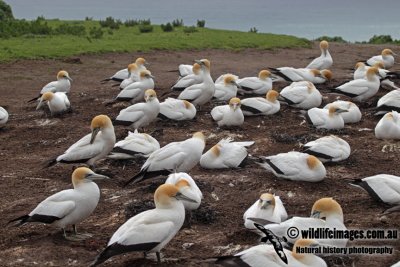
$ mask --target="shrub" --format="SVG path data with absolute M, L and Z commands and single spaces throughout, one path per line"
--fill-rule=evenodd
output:
M 368 43 L 373 44 L 384 44 L 393 43 L 393 41 L 394 41 L 390 35 L 374 35 L 373 37 L 369 39 Z
M 139 30 L 141 33 L 145 33 L 152 32 L 153 30 L 153 26 L 151 25 L 146 24 L 143 24 L 139 25 Z
M 197 27 L 199 27 L 204 28 L 205 26 L 205 20 L 197 20 Z
M 197 32 L 197 30 L 195 26 L 192 26 L 188 27 L 184 27 L 183 32 L 186 33 L 192 33 Z
M 73 35 L 78 36 L 82 36 L 86 35 L 86 30 L 84 26 L 82 25 L 72 25 L 65 23 L 56 27 L 54 31 L 55 34 Z
M 90 17 L 86 16 L 85 19 L 85 21 L 92 21 L 93 19 L 93 17 Z
M 140 20 L 138 21 L 140 25 L 151 25 L 151 23 L 150 19 L 146 19 L 148 20 Z
M 314 40 L 319 41 L 325 40 L 329 42 L 346 43 L 348 42 L 341 37 L 339 36 L 330 37 L 328 36 L 322 36 Z
M 94 39 L 100 39 L 102 38 L 104 33 L 102 29 L 100 28 L 102 27 L 92 27 L 89 31 L 89 36 Z
M 104 21 L 102 20 L 99 21 L 101 27 L 108 27 L 112 29 L 119 29 L 120 25 L 122 25 L 122 24 L 121 20 L 115 20 L 110 16 L 111 17 L 107 17 Z
M 2 0 L 0 0 L 0 21 L 9 20 L 10 20 L 14 19 L 11 7 L 6 3 Z
M 168 22 L 166 25 L 162 24 L 161 25 L 161 29 L 165 32 L 169 32 L 173 31 L 174 28 L 173 27 L 171 24 L 171 23 Z
M 136 26 L 140 23 L 136 20 L 125 20 L 124 25 L 127 27 L 131 27 Z
M 253 28 L 250 28 L 249 32 L 252 33 L 257 33 L 258 31 L 259 30 L 255 27 L 251 27 Z
M 172 26 L 175 27 L 179 27 L 184 26 L 183 20 L 181 19 L 176 19 L 172 21 Z

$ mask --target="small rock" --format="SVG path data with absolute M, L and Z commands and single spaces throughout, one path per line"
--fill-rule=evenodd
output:
M 182 246 L 182 248 L 186 250 L 187 249 L 188 249 L 194 245 L 194 243 L 184 243 Z

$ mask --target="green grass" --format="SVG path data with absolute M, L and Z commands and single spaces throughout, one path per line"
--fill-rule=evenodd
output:
M 67 35 L 49 35 L 41 36 L 31 35 L 0 40 L 0 61 L 7 61 L 18 59 L 56 58 L 77 55 L 84 53 L 123 52 L 162 50 L 204 49 L 209 48 L 238 50 L 248 48 L 268 49 L 277 48 L 304 47 L 310 47 L 310 41 L 292 36 L 270 34 L 252 33 L 202 28 L 196 28 L 197 31 L 192 33 L 184 33 L 184 27 L 176 27 L 173 32 L 163 32 L 159 25 L 154 25 L 154 30 L 150 33 L 140 33 L 138 26 L 128 27 L 121 25 L 118 30 L 110 30 L 107 28 L 103 28 L 104 34 L 101 39 L 92 39 L 88 37 L 82 37 Z M 71 21 L 47 20 L 50 26 L 54 27 L 63 23 L 70 23 L 84 25 L 88 33 L 90 28 L 95 27 L 100 27 L 98 21 Z

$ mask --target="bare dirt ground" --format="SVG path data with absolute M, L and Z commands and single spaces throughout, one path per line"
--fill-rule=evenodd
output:
M 150 64 L 149 68 L 156 77 L 156 89 L 159 95 L 168 91 L 177 79 L 177 73 L 172 71 L 181 63 L 191 63 L 194 59 L 207 58 L 211 60 L 213 78 L 228 72 L 243 76 L 255 76 L 261 68 L 285 66 L 303 67 L 314 57 L 319 55 L 318 43 L 311 49 L 294 49 L 225 51 L 221 50 L 187 51 L 180 52 L 158 51 L 146 53 L 112 53 L 101 55 L 79 55 L 80 64 L 70 60 L 23 60 L 0 65 L 0 82 L 1 104 L 10 112 L 10 119 L 6 127 L 0 131 L 0 226 L 0 266 L 87 266 L 105 246 L 110 236 L 126 219 L 126 209 L 134 204 L 136 208 L 152 202 L 153 192 L 164 179 L 160 179 L 122 188 L 119 182 L 126 181 L 140 169 L 141 162 L 116 163 L 110 160 L 101 161 L 98 165 L 111 173 L 114 181 L 98 182 L 102 192 L 100 203 L 92 216 L 78 225 L 78 230 L 94 234 L 92 238 L 77 243 L 64 240 L 60 230 L 47 225 L 29 224 L 18 228 L 5 226 L 9 220 L 28 213 L 43 199 L 60 190 L 72 187 L 70 179 L 73 166 L 62 164 L 43 170 L 40 165 L 46 160 L 65 151 L 69 146 L 90 131 L 90 121 L 97 114 L 107 114 L 114 119 L 123 105 L 105 106 L 104 102 L 116 96 L 119 87 L 111 87 L 112 83 L 102 84 L 98 82 L 125 66 L 139 56 L 145 57 Z M 244 211 L 264 192 L 272 192 L 280 196 L 290 216 L 309 216 L 312 205 L 320 197 L 333 197 L 342 205 L 346 225 L 350 228 L 363 229 L 400 229 L 399 214 L 379 215 L 386 207 L 372 200 L 368 194 L 347 184 L 350 180 L 382 173 L 400 175 L 398 160 L 400 152 L 384 153 L 380 150 L 385 143 L 374 137 L 373 130 L 379 119 L 370 109 L 386 91 L 382 89 L 368 104 L 362 104 L 363 119 L 360 123 L 346 126 L 344 130 L 335 133 L 350 143 L 353 152 L 349 159 L 343 163 L 327 166 L 327 178 L 320 183 L 292 182 L 278 179 L 257 165 L 250 165 L 242 169 L 209 171 L 196 166 L 190 174 L 197 180 L 204 195 L 203 208 L 193 222 L 191 228 L 182 229 L 163 251 L 163 263 L 158 265 L 153 259 L 142 259 L 142 253 L 132 253 L 112 258 L 103 266 L 211 266 L 206 260 L 213 257 L 235 253 L 257 243 L 259 236 L 244 230 L 242 216 Z M 177 124 L 160 120 L 149 127 L 149 133 L 162 128 L 154 134 L 162 146 L 170 142 L 188 139 L 194 131 L 204 131 L 208 137 L 206 150 L 223 138 L 231 136 L 238 140 L 254 140 L 255 144 L 249 150 L 251 155 L 265 156 L 299 149 L 299 144 L 327 134 L 310 129 L 295 110 L 286 107 L 277 116 L 246 118 L 243 128 L 235 130 L 219 130 L 210 117 L 211 103 L 198 113 L 197 121 Z M 25 102 L 39 93 L 43 85 L 52 80 L 59 69 L 66 69 L 74 80 L 70 96 L 73 112 L 58 118 L 52 118 Z M 330 50 L 334 60 L 334 80 L 328 84 L 317 86 L 326 96 L 324 104 L 334 100 L 337 96 L 327 96 L 327 89 L 351 78 L 351 70 L 357 61 L 364 60 L 386 48 L 382 46 L 331 44 Z M 389 266 L 400 259 L 400 241 L 350 241 L 348 246 L 395 246 L 395 255 L 340 255 L 324 257 L 329 266 Z M 128 129 L 118 126 L 116 132 L 118 141 L 126 136 Z M 286 84 L 277 84 L 276 88 L 280 90 Z M 388 47 L 399 53 L 398 47 Z M 183 249 L 185 243 L 193 244 Z M 397 64 L 393 70 L 400 70 Z

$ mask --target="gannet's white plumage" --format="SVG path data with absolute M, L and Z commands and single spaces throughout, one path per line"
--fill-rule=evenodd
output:
M 0 106 L 0 128 L 4 127 L 8 120 L 9 116 L 8 112 L 7 111 L 7 110 Z
M 279 98 L 286 102 L 290 106 L 298 108 L 307 110 L 316 107 L 320 106 L 322 102 L 322 96 L 318 89 L 314 85 L 314 84 L 308 81 L 302 81 L 298 82 L 293 82 L 288 86 L 287 86 L 281 90 Z
M 173 142 L 155 151 L 151 154 L 143 165 L 139 173 L 129 180 L 126 185 L 132 182 L 136 183 L 149 178 L 156 177 L 160 175 L 166 175 L 172 172 L 189 172 L 199 162 L 205 146 L 205 138 L 202 132 L 195 132 L 192 137 L 180 142 Z
M 309 81 L 315 84 L 320 84 L 325 82 L 331 80 L 333 75 L 331 71 L 326 69 L 322 70 L 302 68 L 285 67 L 281 67 L 276 69 L 270 69 L 273 74 L 273 81 L 285 81 L 292 82 L 305 81 Z
M 242 87 L 238 89 L 240 93 L 241 92 L 247 94 L 258 94 L 263 95 L 267 93 L 268 91 L 272 89 L 272 85 L 273 83 L 271 77 L 270 79 L 271 74 L 270 71 L 266 70 L 261 70 L 258 75 L 258 77 L 245 77 L 241 79 L 238 79 L 237 83 Z
M 64 228 L 69 225 L 74 225 L 74 231 L 76 230 L 75 225 L 90 216 L 98 204 L 100 197 L 100 191 L 97 185 L 92 180 L 109 178 L 95 173 L 87 167 L 78 167 L 72 174 L 72 183 L 74 188 L 61 191 L 45 199 L 32 211 L 28 215 L 24 215 L 9 222 L 14 222 L 19 221 L 18 225 L 22 225 L 29 222 L 34 222 L 52 224 L 63 229 L 64 229 L 64 236 L 67 237 Z
M 136 129 L 134 133 L 129 131 L 127 136 L 124 140 L 118 141 L 115 145 L 113 149 L 108 157 L 114 159 L 128 159 L 133 158 L 137 156 L 148 157 L 151 153 L 160 148 L 159 142 L 154 138 L 148 134 L 144 133 L 139 133 Z
M 390 49 L 384 49 L 383 51 L 382 49 L 381 55 L 374 56 L 367 60 L 366 63 L 370 66 L 372 66 L 379 62 L 383 62 L 385 69 L 387 69 L 391 68 L 394 64 L 395 61 L 393 55 L 397 55 Z
M 228 74 L 224 76 L 223 81 L 218 83 L 216 81 L 215 86 L 215 90 L 214 97 L 218 100 L 225 101 L 230 99 L 236 96 L 238 88 L 237 79 L 234 75 Z
M 217 84 L 223 84 L 224 82 L 225 77 L 228 76 L 233 76 L 234 80 L 236 80 L 236 82 L 239 78 L 239 76 L 229 73 L 227 73 L 220 75 L 215 81 L 214 83 Z
M 310 228 L 328 228 L 332 230 L 336 227 L 336 230 L 345 230 L 347 229 L 343 221 L 343 212 L 341 207 L 338 202 L 331 198 L 321 198 L 314 203 L 311 213 L 311 217 L 293 217 L 279 224 L 270 224 L 263 226 L 267 229 L 271 230 L 276 236 L 285 237 L 291 243 L 295 243 L 295 241 L 302 237 L 300 234 L 297 238 L 288 237 L 287 230 L 291 227 L 296 227 L 300 232 L 303 230 L 307 230 Z M 325 245 L 331 245 L 339 247 L 345 247 L 348 241 L 347 239 L 317 239 L 318 242 Z
M 122 90 L 120 92 L 117 96 L 115 100 L 118 101 L 130 101 L 134 103 L 137 102 L 142 101 L 144 97 L 145 91 L 148 89 L 154 89 L 154 79 L 153 81 L 154 76 L 151 75 L 150 71 L 146 70 L 140 72 L 140 80 L 132 83 L 127 86 Z
M 329 44 L 327 41 L 324 40 L 320 42 L 320 45 L 321 55 L 308 64 L 306 68 L 311 69 L 316 69 L 320 70 L 324 69 L 328 69 L 332 66 L 333 62 L 333 60 L 328 50 Z
M 185 100 L 176 99 L 172 98 L 166 98 L 160 105 L 160 112 L 159 117 L 180 121 L 185 120 L 189 120 L 193 119 L 196 115 L 197 110 L 195 106 L 191 103 Z
M 186 75 L 182 78 L 177 81 L 175 85 L 173 85 L 171 89 L 174 90 L 179 91 L 183 90 L 188 87 L 195 84 L 199 84 L 203 82 L 204 75 L 203 77 L 202 72 L 201 66 L 197 63 L 195 63 L 191 66 L 192 70 L 192 73 Z
M 380 84 L 380 81 L 378 76 L 379 72 L 378 68 L 372 67 L 367 70 L 366 74 L 366 78 L 358 79 L 350 81 L 335 88 L 335 92 L 346 95 L 357 101 L 361 102 L 370 98 L 378 92 Z
M 400 261 L 390 266 L 391 267 L 400 267 Z
M 184 77 L 188 75 L 193 74 L 193 65 L 187 64 L 181 64 L 178 66 L 179 76 Z
M 362 117 L 362 114 L 358 106 L 354 103 L 349 101 L 337 100 L 324 106 L 324 109 L 328 109 L 332 106 L 334 106 L 343 110 L 347 110 L 347 112 L 343 112 L 339 114 L 343 119 L 344 123 L 356 123 L 360 121 Z
M 211 111 L 211 115 L 213 119 L 213 120 L 217 122 L 218 126 L 240 126 L 243 124 L 244 120 L 244 116 L 242 111 L 240 107 L 241 103 L 240 99 L 235 97 L 235 98 L 230 99 L 229 104 L 227 105 L 218 106 L 214 107 Z
M 376 138 L 381 139 L 400 139 L 400 115 L 397 111 L 393 111 L 385 114 L 377 124 L 375 128 L 375 134 Z
M 393 110 L 394 111 L 400 112 L 400 90 L 394 90 L 381 97 L 377 103 L 377 111 L 374 115 L 381 115 Z
M 231 138 L 225 138 L 220 141 L 205 153 L 201 157 L 200 162 L 200 166 L 207 169 L 235 168 L 242 166 L 242 165 L 248 154 L 246 147 L 253 145 L 255 141 L 241 142 L 231 142 L 234 140 Z
M 108 243 L 106 248 L 99 254 L 91 266 L 95 266 L 105 261 L 111 257 L 124 253 L 137 251 L 150 252 L 156 252 L 158 261 L 160 261 L 160 252 L 177 233 L 183 224 L 185 217 L 185 209 L 183 203 L 179 200 L 185 200 L 195 202 L 189 197 L 184 195 L 175 185 L 169 184 L 164 184 L 158 187 L 154 195 L 155 209 L 148 210 L 138 214 L 131 218 L 118 228 L 118 230 L 113 234 Z
M 312 155 L 316 156 L 321 162 L 336 162 L 341 161 L 346 159 L 350 156 L 351 150 L 350 146 L 345 140 L 333 135 L 325 136 L 313 141 L 307 143 L 303 146 L 305 150 L 302 152 Z
M 110 118 L 105 115 L 98 115 L 92 119 L 91 124 L 91 133 L 83 137 L 78 141 L 67 149 L 63 154 L 52 160 L 47 163 L 47 166 L 52 166 L 58 162 L 65 163 L 86 163 L 90 166 L 93 166 L 96 161 L 106 157 L 113 148 L 115 144 L 116 140 L 114 129 L 113 125 Z
M 277 99 L 279 95 L 278 91 L 273 90 L 269 90 L 266 95 L 266 98 L 258 97 L 246 98 L 241 100 L 241 108 L 244 115 L 245 116 L 270 115 L 274 114 L 280 111 L 280 103 Z
M 392 75 L 391 72 L 385 69 L 384 70 L 384 66 L 383 62 L 379 62 L 375 64 L 372 66 L 367 66 L 362 62 L 357 62 L 355 66 L 355 70 L 353 76 L 353 78 L 354 80 L 359 79 L 365 79 L 367 78 L 366 73 L 367 75 L 367 70 L 371 68 L 372 67 L 376 67 L 378 70 L 379 77 L 381 80 L 381 82 L 385 81 L 382 79 L 387 78 Z
M 285 263 L 278 255 L 274 247 L 270 244 L 261 244 L 250 248 L 238 253 L 233 256 L 227 256 L 219 257 L 215 264 L 227 267 L 300 267 L 327 267 L 326 262 L 321 258 L 311 253 L 300 253 L 301 249 L 309 248 L 311 250 L 323 245 L 315 240 L 300 239 L 295 242 L 292 251 L 283 248 L 283 252 L 286 256 L 288 263 Z
M 200 65 L 202 70 L 201 74 L 203 79 L 203 82 L 199 84 L 195 84 L 188 87 L 183 91 L 182 91 L 178 97 L 178 99 L 186 100 L 190 102 L 196 106 L 201 106 L 210 101 L 215 93 L 215 85 L 211 77 L 210 72 L 210 61 L 206 59 L 203 59 L 195 61 Z
M 132 74 L 129 69 L 129 65 L 128 64 L 128 68 L 122 69 L 118 71 L 112 76 L 109 78 L 102 80 L 102 82 L 110 81 L 111 80 L 119 82 L 123 82 L 125 79 L 129 79 L 130 78 Z M 137 70 L 137 76 L 142 70 L 146 70 L 146 67 L 143 65 L 146 64 L 146 60 L 143 58 L 138 57 L 135 61 L 136 62 L 131 64 L 136 64 L 134 71 L 135 73 Z
M 320 108 L 315 108 L 309 109 L 305 115 L 305 117 L 308 123 L 315 127 L 319 129 L 319 128 L 331 130 L 332 129 L 340 129 L 344 128 L 344 121 L 342 117 L 341 118 L 340 113 L 346 112 L 348 111 L 337 107 L 333 105 L 331 105 L 328 109 Z
M 263 193 L 255 203 L 250 207 L 246 211 L 243 216 L 244 221 L 244 225 L 247 229 L 252 230 L 258 230 L 254 225 L 254 218 L 259 223 L 263 221 L 268 221 L 262 224 L 273 223 L 280 223 L 286 220 L 288 216 L 285 208 L 279 196 L 274 195 L 269 193 Z
M 57 77 L 57 81 L 53 81 L 47 84 L 41 89 L 40 94 L 36 97 L 28 101 L 28 102 L 32 102 L 40 98 L 44 93 L 49 92 L 54 92 L 52 93 L 59 92 L 63 92 L 68 94 L 70 91 L 71 86 L 71 82 L 72 80 L 67 72 L 63 70 L 62 70 L 58 72 Z
M 49 108 L 51 115 L 56 115 L 65 112 L 70 109 L 70 103 L 68 98 L 66 94 L 62 92 L 55 92 L 57 93 L 49 92 L 45 92 L 41 97 L 36 109 L 40 109 L 45 102 Z
M 116 118 L 114 122 L 115 125 L 120 125 L 131 126 L 134 130 L 147 126 L 156 119 L 159 113 L 160 109 L 160 104 L 157 97 L 156 92 L 152 89 L 147 89 L 144 95 L 145 103 L 138 103 L 130 106 L 120 111 L 119 115 Z
M 139 75 L 138 71 L 137 73 L 138 67 L 135 63 L 131 63 L 133 64 L 129 64 L 127 70 L 128 68 L 128 78 L 124 79 L 120 84 L 119 86 L 121 90 L 123 89 L 130 84 L 136 81 L 138 81 L 140 80 Z
M 281 153 L 276 155 L 265 157 L 263 159 L 263 163 L 258 163 L 267 170 L 271 171 L 275 176 L 291 180 L 314 182 L 318 182 L 324 179 L 326 175 L 326 170 L 324 166 L 319 159 L 314 156 L 304 153 L 293 151 L 286 153 Z
M 201 191 L 197 185 L 192 177 L 188 174 L 184 172 L 180 172 L 178 173 L 174 173 L 170 174 L 165 182 L 165 184 L 172 184 L 179 188 L 180 192 L 183 193 L 183 194 L 196 202 L 187 201 L 185 200 L 181 200 L 186 210 L 190 211 L 193 210 L 197 209 L 200 205 L 203 198 L 202 192 Z

